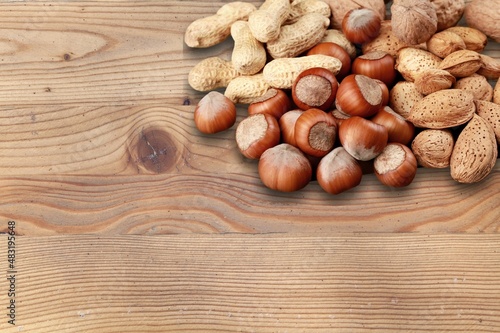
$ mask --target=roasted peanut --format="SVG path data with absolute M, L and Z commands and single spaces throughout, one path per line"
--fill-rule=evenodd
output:
M 208 91 L 227 86 L 231 80 L 240 75 L 240 74 L 234 67 L 231 62 L 222 59 L 218 57 L 210 57 L 201 61 L 192 68 L 188 76 L 188 82 L 193 89 L 200 91 Z
M 234 46 L 231 59 L 233 65 L 236 70 L 242 74 L 247 75 L 252 75 L 261 71 L 265 64 L 267 59 L 266 51 L 262 43 L 257 40 L 252 34 L 246 21 L 236 21 L 231 27 L 231 35 L 234 41 Z
M 256 10 L 256 8 L 253 4 L 238 1 L 226 4 L 219 9 L 215 15 L 196 20 L 189 25 L 184 36 L 185 43 L 190 47 L 197 48 L 206 48 L 217 44 L 225 40 L 230 34 L 230 28 L 233 23 L 239 20 L 247 20 L 250 13 Z

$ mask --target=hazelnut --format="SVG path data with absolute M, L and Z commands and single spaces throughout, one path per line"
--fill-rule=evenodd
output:
M 321 159 L 317 167 L 316 176 L 318 183 L 322 189 L 331 194 L 338 194 L 355 187 L 360 184 L 363 175 L 363 171 L 358 161 L 348 153 L 346 151 L 343 147 L 337 147 Z
M 413 180 L 417 171 L 417 162 L 415 157 L 411 150 L 403 144 L 397 143 L 390 143 L 383 149 L 382 153 L 375 158 L 374 163 L 375 174 L 379 181 L 385 185 L 392 187 L 401 187 L 408 186 Z
M 196 107 L 194 114 L 194 121 L 197 128 L 200 132 L 207 134 L 212 134 L 226 130 L 233 126 L 236 120 L 236 107 L 234 103 L 221 93 L 216 91 L 210 92 L 201 99 Z
M 342 31 L 348 40 L 356 44 L 362 44 L 373 40 L 380 34 L 381 19 L 377 12 L 368 8 L 362 8 L 360 9 L 354 9 L 349 11 L 344 17 L 342 23 Z
M 413 124 L 405 119 L 400 115 L 396 113 L 388 106 L 387 106 L 382 109 L 374 116 L 370 120 L 377 124 L 384 126 L 388 132 L 388 142 L 396 142 L 406 144 L 410 143 L 414 136 L 415 128 Z
M 284 192 L 290 192 L 299 190 L 306 186 L 310 181 L 312 177 L 312 168 L 309 161 L 299 149 L 286 143 L 282 143 L 265 151 L 259 160 L 258 167 L 258 172 L 261 180 L 265 186 L 271 189 Z
M 323 0 L 324 2 L 328 3 L 331 9 L 332 17 L 331 23 L 331 27 L 335 29 L 341 29 L 343 19 L 348 12 L 353 9 L 369 8 L 377 12 L 381 19 L 385 18 L 386 9 L 385 5 L 384 0 L 365 0 L 361 1 L 357 0 Z
M 335 104 L 337 109 L 341 112 L 353 116 L 369 117 L 375 114 L 382 106 L 384 101 L 382 88 L 377 81 L 364 75 L 358 74 L 351 74 L 345 78 L 340 84 L 337 92 L 337 96 Z
M 242 120 L 238 125 L 236 129 L 236 143 L 241 153 L 246 157 L 250 159 L 258 159 L 265 150 L 279 144 L 280 138 L 280 131 L 278 122 L 275 117 L 265 113 L 261 113 L 252 115 Z
M 338 87 L 338 83 L 334 74 L 326 68 L 314 67 L 301 72 L 295 80 L 292 87 L 292 99 L 299 108 L 305 110 L 312 108 L 317 108 L 325 111 L 331 107 L 335 100 Z
M 291 110 L 285 113 L 279 120 L 279 125 L 281 132 L 281 140 L 285 143 L 287 143 L 297 147 L 297 144 L 295 138 L 295 124 L 298 118 L 304 111 L 297 109 L 295 110 Z
M 360 56 L 355 59 L 352 64 L 352 73 L 357 74 L 362 74 L 369 77 L 373 79 L 377 79 L 383 82 L 385 85 L 390 86 L 392 85 L 396 77 L 396 72 L 394 68 L 395 64 L 395 61 L 393 57 L 387 53 L 383 51 L 371 51 Z
M 343 121 L 339 128 L 339 139 L 341 144 L 349 154 L 358 160 L 367 161 L 372 159 L 382 152 L 388 141 L 388 132 L 386 128 L 369 120 L 357 116 L 353 116 Z
M 335 142 L 337 131 L 337 124 L 332 115 L 321 110 L 313 108 L 306 111 L 298 117 L 295 123 L 294 136 L 299 149 L 306 154 L 318 157 L 322 157 L 332 150 Z
M 307 53 L 307 55 L 320 54 L 326 55 L 334 57 L 338 59 L 342 62 L 342 66 L 339 73 L 336 76 L 339 81 L 350 73 L 351 67 L 351 58 L 348 52 L 344 48 L 337 44 L 333 42 L 322 42 L 311 48 Z
M 260 97 L 255 98 L 249 105 L 247 110 L 249 115 L 261 113 L 267 113 L 273 116 L 278 119 L 285 113 L 291 109 L 291 101 L 287 94 L 283 90 L 272 88 L 270 88 L 265 94 Z

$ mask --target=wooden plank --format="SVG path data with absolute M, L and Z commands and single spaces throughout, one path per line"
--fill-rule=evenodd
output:
M 187 103 L 196 104 L 203 94 L 192 90 L 187 83 L 187 73 L 200 59 L 216 55 L 229 59 L 233 43 L 230 37 L 226 42 L 208 49 L 191 49 L 183 43 L 184 32 L 189 24 L 198 18 L 214 14 L 225 2 L 219 1 L 115 1 L 111 2 L 59 1 L 46 2 L 42 1 L 19 2 L 3 1 L 0 5 L 1 48 L 0 61 L 2 68 L 0 75 L 0 105 L 40 105 L 96 103 L 107 104 L 168 103 L 175 107 Z M 485 53 L 496 57 L 500 56 L 498 44 L 490 42 Z M 253 1 L 257 6 L 262 1 Z
M 499 332 L 500 325 L 500 235 L 363 235 L 348 234 L 327 237 L 310 236 L 256 235 L 101 237 L 96 236 L 16 237 L 15 305 L 16 326 L 9 325 L 4 314 L 0 323 L 1 332 L 180 332 L 372 332 Z M 8 301 L 5 296 L 11 282 L 5 279 L 0 279 L 2 310 L 6 315 Z M 6 236 L 1 239 L 1 252 L 6 253 Z M 1 262 L 2 271 L 6 270 L 6 257 Z
M 404 189 L 392 190 L 380 184 L 373 175 L 366 175 L 358 188 L 337 196 L 331 196 L 320 189 L 316 182 L 312 182 L 304 190 L 294 193 L 277 193 L 264 187 L 256 174 L 229 173 L 224 175 L 194 174 L 127 176 L 115 176 L 111 177 L 63 175 L 31 177 L 0 177 L 0 220 L 17 220 L 20 234 L 33 236 L 40 235 L 91 233 L 106 235 L 126 234 L 151 235 L 177 233 L 268 233 L 272 232 L 285 233 L 393 232 L 446 233 L 450 232 L 471 233 L 498 233 L 500 229 L 500 171 L 498 167 L 491 176 L 483 182 L 470 185 L 460 185 L 452 181 L 447 170 L 421 170 L 412 184 Z
M 2 68 L 0 75 L 0 105 L 88 103 L 134 104 L 145 101 L 183 105 L 187 99 L 197 100 L 203 95 L 191 89 L 187 82 L 187 74 L 194 64 L 203 58 L 212 55 L 230 56 L 232 40 L 207 50 L 191 50 L 183 43 L 184 31 L 189 24 L 197 18 L 214 14 L 224 2 L 166 1 L 140 1 L 87 2 L 83 1 L 22 2 L 2 1 L 0 5 L 1 46 L 0 61 Z

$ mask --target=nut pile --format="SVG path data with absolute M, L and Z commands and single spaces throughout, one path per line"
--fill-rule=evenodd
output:
M 226 130 L 236 124 L 236 104 L 247 104 L 248 116 L 237 124 L 235 137 L 238 148 L 246 158 L 258 160 L 258 171 L 264 185 L 275 190 L 287 192 L 302 189 L 314 178 L 327 193 L 337 194 L 357 186 L 364 174 L 373 172 L 382 184 L 392 187 L 408 186 L 413 180 L 419 167 L 434 168 L 449 168 L 451 177 L 459 183 L 477 183 L 489 174 L 497 161 L 500 136 L 500 61 L 481 53 L 490 38 L 500 42 L 500 0 L 489 0 L 487 7 L 482 0 L 396 0 L 390 5 L 391 19 L 386 17 L 384 0 L 364 1 L 365 8 L 353 0 L 267 0 L 259 7 L 243 2 L 232 2 L 224 5 L 212 16 L 199 19 L 190 24 L 185 34 L 185 43 L 192 48 L 210 47 L 232 36 L 234 47 L 230 60 L 214 57 L 204 59 L 191 69 L 188 79 L 192 89 L 209 93 L 200 100 L 193 115 L 198 131 L 209 134 Z M 469 26 L 456 26 L 464 14 Z

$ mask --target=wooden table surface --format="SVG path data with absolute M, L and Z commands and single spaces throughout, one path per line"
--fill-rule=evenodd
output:
M 190 89 L 186 75 L 199 60 L 214 55 L 230 57 L 232 40 L 207 50 L 190 49 L 182 42 L 185 29 L 194 19 L 213 14 L 225 1 L 144 1 L 72 2 L 0 1 L 0 232 L 15 231 L 14 244 L 2 235 L 0 268 L 7 278 L 0 279 L 0 332 L 500 332 L 500 162 L 489 177 L 477 184 L 462 185 L 452 181 L 448 170 L 419 169 L 415 181 L 407 188 L 395 190 L 382 186 L 373 175 L 366 175 L 358 188 L 337 196 L 326 195 L 315 182 L 293 195 L 266 190 L 259 180 L 255 161 L 245 160 L 237 150 L 233 129 L 213 136 L 199 134 L 193 123 L 193 109 L 203 94 Z M 490 41 L 486 53 L 500 59 L 500 46 Z M 243 105 L 238 110 L 238 122 L 246 115 Z M 15 325 L 9 322 L 14 300 Z

